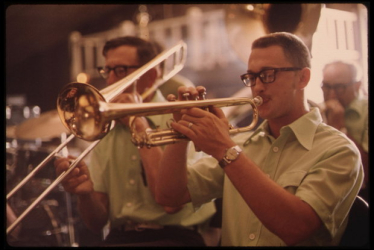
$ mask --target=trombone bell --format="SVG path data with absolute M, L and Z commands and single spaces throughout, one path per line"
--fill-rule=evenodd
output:
M 76 137 L 89 141 L 94 141 L 103 138 L 109 131 L 111 127 L 111 121 L 105 120 L 102 113 L 100 111 L 99 102 L 105 102 L 105 99 L 101 93 L 94 87 L 85 83 L 77 83 L 69 83 L 61 92 L 58 99 L 57 108 L 62 122 Z

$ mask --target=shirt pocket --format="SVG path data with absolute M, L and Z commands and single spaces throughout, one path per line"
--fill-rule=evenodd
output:
M 277 183 L 285 189 L 294 194 L 304 178 L 306 176 L 307 172 L 302 170 L 298 170 L 296 171 L 290 171 L 283 174 L 279 177 Z

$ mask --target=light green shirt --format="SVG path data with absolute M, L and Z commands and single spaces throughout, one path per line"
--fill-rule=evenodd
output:
M 187 227 L 203 223 L 212 217 L 216 210 L 213 202 L 208 203 L 195 212 L 191 203 L 185 205 L 183 209 L 177 213 L 173 214 L 167 214 L 160 205 L 156 203 L 146 183 L 146 179 L 143 167 L 141 166 L 140 157 L 137 147 L 132 144 L 129 130 L 121 124 L 117 124 L 102 140 L 97 147 L 93 150 L 89 166 L 90 174 L 94 184 L 94 190 L 108 194 L 110 204 L 109 218 L 111 229 L 129 222 L 144 222 L 155 223 L 161 225 L 178 225 Z M 157 115 L 148 117 L 153 123 L 158 125 L 162 128 L 166 128 L 166 122 L 173 116 L 169 115 Z M 166 101 L 158 90 L 157 93 L 151 102 L 157 102 Z M 192 163 L 200 154 L 194 154 L 191 149 L 189 159 Z
M 355 98 L 349 105 L 345 110 L 345 125 L 347 129 L 348 134 L 352 136 L 355 141 L 361 145 L 366 152 L 368 152 L 368 99 L 363 99 Z
M 346 218 L 350 208 L 362 184 L 363 172 L 358 149 L 343 133 L 323 123 L 318 109 L 314 108 L 309 112 L 291 124 L 282 128 L 280 136 L 276 139 L 269 134 L 267 120 L 254 132 L 237 134 L 234 139 L 243 150 L 244 154 L 251 159 L 275 182 L 289 192 L 295 195 L 310 205 L 320 217 L 324 226 L 309 239 L 299 244 L 305 246 L 322 246 L 337 245 L 346 226 Z M 263 225 L 247 205 L 213 157 L 208 157 L 198 161 L 189 171 L 189 181 L 188 186 L 193 203 L 196 208 L 205 202 L 217 197 L 223 196 L 222 246 L 285 246 L 284 242 Z

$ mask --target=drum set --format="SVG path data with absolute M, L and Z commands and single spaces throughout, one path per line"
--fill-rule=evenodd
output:
M 56 110 L 49 111 L 41 114 L 38 106 L 9 106 L 6 106 L 6 194 L 10 191 L 42 161 L 66 137 L 68 131 L 61 122 Z M 76 211 L 76 201 L 59 185 L 36 207 L 27 215 L 12 233 L 7 235 L 7 243 L 11 246 L 29 246 L 34 247 L 41 246 L 45 247 L 50 246 L 78 246 L 76 239 L 77 234 L 74 229 L 75 225 L 79 220 L 79 216 Z M 7 213 L 6 211 L 7 224 L 11 224 L 14 219 L 25 210 L 56 177 L 55 169 L 52 161 L 34 176 L 36 177 L 21 188 L 17 193 L 7 200 Z M 81 153 L 79 147 L 73 146 L 73 150 L 69 145 L 69 154 L 73 155 Z

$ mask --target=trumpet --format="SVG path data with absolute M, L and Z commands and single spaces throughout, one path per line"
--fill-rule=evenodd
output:
M 156 67 L 162 63 L 170 62 L 168 67 L 164 67 L 159 78 L 152 87 L 142 94 L 141 98 L 145 99 L 156 90 L 164 83 L 180 71 L 184 66 L 186 60 L 187 46 L 182 40 L 174 46 L 162 52 L 149 62 L 124 78 L 98 92 L 102 95 L 103 99 L 108 102 L 112 100 L 126 89 L 134 85 L 139 78 L 152 68 Z M 70 168 L 59 175 L 22 213 L 6 230 L 7 234 L 13 231 L 15 228 L 36 205 L 50 193 L 79 163 L 101 140 L 95 140 L 71 163 Z M 9 199 L 33 177 L 71 141 L 74 139 L 75 136 L 73 132 L 69 137 L 54 150 L 19 183 L 7 194 L 6 199 Z M 75 90 L 68 92 L 64 92 L 65 88 L 63 90 L 59 95 L 57 101 L 57 108 L 60 118 L 64 121 L 61 117 L 67 118 L 67 115 L 76 113 L 74 111 L 76 104 L 73 100 L 68 98 L 74 94 Z M 69 99 L 70 106 L 62 105 L 66 100 L 64 99 Z M 113 127 L 111 125 L 107 127 L 107 133 Z M 74 120 L 74 117 L 69 117 L 73 120 Z M 68 86 L 72 86 L 72 84 L 68 84 Z M 70 113 L 65 111 L 70 110 Z
M 139 147 L 148 146 L 146 147 L 159 146 L 174 143 L 183 140 L 188 140 L 185 136 L 171 129 L 157 130 L 149 130 L 140 135 L 133 129 L 131 124 L 135 116 L 147 116 L 158 115 L 177 112 L 183 109 L 197 107 L 205 109 L 211 106 L 220 108 L 221 107 L 250 104 L 253 110 L 253 119 L 251 124 L 246 127 L 240 128 L 233 128 L 228 131 L 233 134 L 252 130 L 257 123 L 258 119 L 258 113 L 257 106 L 262 105 L 262 98 L 258 96 L 254 98 L 219 98 L 206 100 L 203 92 L 197 101 L 177 101 L 162 103 L 142 103 L 134 104 L 106 103 L 104 97 L 97 89 L 90 85 L 83 83 L 73 83 L 66 86 L 62 93 L 63 97 L 68 93 L 74 92 L 70 99 L 60 103 L 59 110 L 66 111 L 60 113 L 63 124 L 76 136 L 87 141 L 93 141 L 101 139 L 109 132 L 112 125 L 112 121 L 119 118 L 130 117 L 130 127 L 132 131 L 132 142 Z

